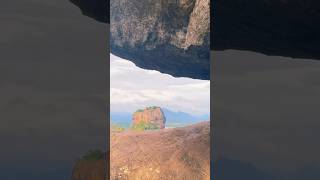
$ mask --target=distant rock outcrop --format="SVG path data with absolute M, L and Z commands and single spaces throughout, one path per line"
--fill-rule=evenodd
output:
M 154 106 L 152 107 L 148 107 L 142 110 L 142 109 L 135 112 L 133 115 L 132 119 L 133 127 L 140 129 L 142 128 L 146 130 L 150 128 L 151 129 L 164 129 L 165 127 L 166 119 L 164 114 L 161 108 L 159 107 Z

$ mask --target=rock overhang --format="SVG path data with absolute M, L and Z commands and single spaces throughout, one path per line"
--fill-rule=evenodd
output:
M 263 1 L 249 0 L 217 0 L 211 5 L 216 9 L 211 9 L 211 13 L 214 18 L 211 19 L 211 33 L 201 38 L 207 42 L 200 45 L 196 43 L 190 45 L 186 53 L 184 45 L 189 44 L 180 42 L 192 42 L 193 37 L 188 41 L 180 41 L 173 38 L 165 43 L 166 37 L 159 42 L 152 45 L 153 41 L 159 40 L 157 35 L 151 33 L 145 34 L 148 40 L 144 41 L 133 48 L 128 42 L 124 41 L 119 44 L 118 39 L 113 35 L 118 33 L 119 28 L 115 28 L 111 36 L 110 45 L 112 53 L 133 62 L 138 66 L 142 68 L 155 70 L 172 75 L 176 77 L 186 77 L 209 80 L 210 74 L 209 45 L 212 50 L 223 50 L 232 49 L 252 51 L 270 55 L 282 56 L 296 58 L 320 59 L 320 25 L 319 21 L 320 17 L 320 1 L 308 0 L 292 0 L 288 1 L 280 0 L 267 0 Z M 110 19 L 114 18 L 113 14 L 109 12 L 110 3 L 117 3 L 122 1 L 108 0 L 69 0 L 80 7 L 84 14 L 89 16 L 101 22 L 110 23 Z M 182 24 L 189 21 L 191 16 L 190 9 L 195 9 L 196 0 L 186 0 L 178 2 L 191 5 L 180 7 L 182 13 L 184 9 L 188 17 L 186 18 L 181 17 L 182 26 L 181 31 L 174 31 L 177 37 L 182 36 L 180 40 L 187 37 L 185 29 L 189 27 Z M 146 13 L 151 8 L 146 7 L 136 0 L 123 1 L 135 5 L 132 7 L 141 13 Z M 170 2 L 167 0 L 162 0 L 158 2 Z M 190 34 L 197 32 L 195 28 Z M 142 32 L 136 31 L 137 34 Z M 135 31 L 130 31 L 131 34 Z M 176 40 L 173 44 L 172 41 Z

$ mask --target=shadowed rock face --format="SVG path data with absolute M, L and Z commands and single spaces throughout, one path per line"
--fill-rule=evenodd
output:
M 212 39 L 212 48 L 218 50 L 233 49 L 254 51 L 270 55 L 274 55 L 298 58 L 305 58 L 320 59 L 320 48 L 319 44 L 320 40 L 320 1 L 314 0 L 216 0 L 213 5 L 214 9 L 213 13 L 214 21 L 210 27 L 214 29 Z
M 206 16 L 196 16 L 198 11 L 202 13 L 201 6 L 196 6 L 196 0 L 179 1 L 180 5 L 170 4 L 168 0 L 140 2 L 136 0 L 124 1 L 117 1 L 111 0 L 111 19 L 115 23 L 111 23 L 111 52 L 119 56 L 128 59 L 143 68 L 156 70 L 176 76 L 183 76 L 202 79 L 209 79 L 208 57 L 207 48 L 208 44 L 205 38 L 196 32 L 203 32 L 207 29 L 204 25 L 199 31 L 194 24 L 198 22 L 197 18 Z M 299 58 L 305 58 L 320 59 L 320 47 L 318 43 L 320 39 L 320 1 L 313 0 L 218 0 L 213 3 L 213 17 L 211 25 L 211 48 L 217 50 L 234 49 L 254 51 L 270 55 L 275 55 Z M 99 20 L 104 19 L 104 22 L 109 22 L 109 18 L 104 18 L 108 9 L 96 8 L 93 14 L 91 7 L 105 7 L 109 5 L 109 1 L 99 0 L 73 0 L 82 9 L 84 13 Z M 162 9 L 166 6 L 167 11 Z M 189 48 L 184 50 L 185 46 Z
M 110 42 L 111 52 L 116 55 L 131 61 L 141 68 L 155 70 L 178 77 L 188 77 L 200 79 L 209 79 L 210 69 L 210 64 L 209 55 L 210 51 L 209 42 L 209 31 L 210 15 L 209 0 L 147 0 L 143 1 L 137 0 L 110 0 Z M 102 11 L 107 11 L 103 8 L 98 8 L 99 6 L 104 7 L 109 4 L 109 1 L 97 0 L 70 0 L 75 4 L 79 6 L 84 14 L 103 22 L 109 22 L 109 20 Z
M 210 51 L 209 42 L 209 25 L 210 21 L 209 0 L 147 0 L 142 2 L 139 0 L 111 0 L 110 5 L 110 40 L 111 52 L 116 55 L 134 62 L 138 66 L 142 68 L 155 70 L 178 77 L 191 77 L 199 79 L 209 79 L 210 67 L 209 55 Z
M 88 16 L 97 20 L 98 21 L 105 23 L 109 23 L 110 21 L 110 15 L 109 17 L 110 11 L 109 0 L 68 0 L 79 7 L 84 15 Z

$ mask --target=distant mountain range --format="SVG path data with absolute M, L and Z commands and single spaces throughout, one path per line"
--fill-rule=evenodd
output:
M 200 115 L 192 115 L 188 113 L 180 111 L 176 112 L 165 108 L 162 108 L 163 112 L 165 115 L 167 122 L 167 124 L 175 123 L 190 124 L 196 123 L 202 121 L 209 120 L 209 116 L 208 114 Z
M 203 121 L 208 121 L 209 119 L 209 114 L 198 115 L 194 115 L 184 112 L 180 111 L 176 112 L 168 109 L 166 108 L 162 108 L 163 113 L 165 114 L 166 120 L 166 127 L 177 127 L 184 126 L 197 123 Z M 134 113 L 124 112 L 111 112 L 110 117 L 111 115 L 111 123 L 114 123 L 126 128 L 130 126 L 131 124 L 132 118 L 132 114 Z

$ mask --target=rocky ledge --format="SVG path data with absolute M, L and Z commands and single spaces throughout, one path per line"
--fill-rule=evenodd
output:
M 108 22 L 111 18 L 111 52 L 130 61 L 143 68 L 156 70 L 176 76 L 182 76 L 201 79 L 209 79 L 209 54 L 208 50 L 209 42 L 208 38 L 209 0 L 147 0 L 143 1 L 135 0 L 70 0 L 80 7 L 85 14 L 101 21 Z M 211 49 L 218 50 L 232 49 L 253 51 L 271 55 L 301 58 L 320 59 L 320 1 L 316 0 L 217 0 L 212 2 L 211 37 Z M 111 6 L 111 11 L 109 17 L 109 2 Z
M 210 65 L 210 61 L 209 57 L 210 51 L 209 42 L 210 6 L 210 0 L 148 0 L 144 1 L 136 0 L 110 0 L 110 42 L 111 52 L 116 55 L 134 62 L 138 66 L 145 69 L 151 69 L 166 73 L 176 77 L 191 77 L 199 79 L 209 79 Z
M 147 0 L 143 1 L 137 0 L 110 0 L 110 41 L 111 52 L 116 55 L 134 62 L 138 67 L 155 70 L 177 77 L 190 77 L 200 79 L 209 79 L 210 69 L 210 61 L 209 57 L 210 51 L 210 30 L 210 0 Z M 109 6 L 109 1 L 99 0 L 72 0 L 70 1 L 79 6 L 84 14 L 103 22 L 109 22 L 105 15 L 109 15 L 104 7 Z

